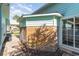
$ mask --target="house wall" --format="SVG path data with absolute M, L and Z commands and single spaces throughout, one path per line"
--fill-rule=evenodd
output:
M 48 23 L 47 25 L 49 26 L 50 25 L 50 27 L 53 23 L 54 20 L 56 22 L 55 18 L 58 18 L 55 16 L 50 15 L 52 16 L 43 16 L 35 17 L 23 18 L 20 22 L 20 27 L 26 27 L 27 25 L 30 26 L 42 26 L 45 22 L 45 24 Z M 56 26 L 58 25 L 54 23 L 54 26 Z M 41 21 L 42 21 L 42 22 L 41 23 Z M 50 24 L 50 23 L 51 23 L 52 24 Z M 38 25 L 35 25 L 36 24 Z
M 1 16 L 0 22 L 1 22 L 0 28 L 1 26 L 0 31 L 1 31 L 0 36 L 1 36 L 0 39 L 0 51 L 1 49 L 6 36 L 7 32 L 7 25 L 9 25 L 9 5 L 7 4 L 2 4 L 0 5 L 1 7 L 0 11 L 1 9 L 1 14 L 0 12 Z M 8 22 L 7 23 L 7 21 L 8 21 Z
M 58 4 L 55 4 L 44 9 L 40 10 L 40 12 L 37 13 L 37 14 L 58 13 L 62 14 L 63 18 L 79 17 L 79 3 L 58 3 Z M 57 21 L 57 27 L 59 28 L 57 30 L 59 31 L 57 32 L 58 33 L 58 37 L 59 39 L 58 39 L 58 42 L 59 44 L 57 44 L 62 46 L 62 29 L 61 29 L 62 28 L 62 21 L 61 21 L 63 19 L 57 18 L 58 21 Z M 38 20 L 38 23 L 40 19 L 43 20 L 43 19 L 41 19 L 42 17 L 39 18 L 37 17 L 36 20 Z M 47 16 L 44 18 L 46 21 L 50 19 L 48 19 L 46 18 Z M 35 21 L 35 18 L 32 18 L 32 21 Z M 31 18 L 30 19 L 26 19 L 30 21 Z M 25 21 L 26 22 L 26 20 Z M 21 22 L 23 24 L 22 22 Z M 27 24 L 25 23 L 25 24 Z M 51 17 L 50 18 L 51 18 Z M 45 19 L 46 18 L 46 19 Z M 47 20 L 46 20 L 47 19 Z M 24 20 L 23 20 L 24 21 Z M 73 49 L 72 50 L 73 50 Z
M 44 50 L 44 51 L 54 51 L 54 50 L 57 50 L 55 49 L 53 50 L 53 47 L 55 46 L 55 41 L 57 39 L 57 35 L 56 36 L 54 36 L 56 33 L 57 32 L 57 24 L 56 23 L 54 23 L 54 21 L 56 22 L 56 19 L 60 19 L 60 17 L 54 16 L 52 14 L 51 16 L 38 16 L 38 17 L 36 16 L 36 17 L 27 17 L 27 18 L 24 18 L 20 21 L 20 28 L 21 28 L 21 32 L 20 33 L 21 33 L 21 38 L 20 39 L 26 39 L 27 42 L 32 41 L 33 42 L 34 40 L 32 40 L 33 38 L 32 39 L 28 40 L 28 38 L 31 38 L 32 35 L 36 32 L 36 29 L 40 28 L 40 26 L 43 26 L 44 24 L 46 24 L 46 26 L 48 29 L 49 32 L 53 34 L 55 32 L 55 34 L 54 35 L 52 35 L 52 38 L 54 36 L 54 39 L 51 39 L 54 42 L 46 45 L 46 46 L 43 46 L 40 44 L 41 46 L 40 47 L 41 49 L 40 50 Z M 41 43 L 43 41 L 41 40 L 41 42 L 38 42 L 38 43 Z M 34 43 L 34 45 L 37 45 L 37 43 Z M 31 44 L 28 46 L 33 45 L 33 44 Z M 47 44 L 44 42 L 42 44 L 44 43 Z M 54 30 L 54 32 L 52 32 Z M 47 38 L 45 40 L 47 40 Z M 37 41 L 39 41 L 39 39 Z M 49 39 L 48 41 L 50 41 Z M 43 47 L 41 48 L 41 46 Z M 39 46 L 36 46 L 39 47 Z M 25 33 L 26 32 L 26 33 Z M 41 38 L 41 37 L 40 37 Z M 35 38 L 34 38 L 35 39 Z
M 56 12 L 61 14 L 65 17 L 68 17 L 79 16 L 79 3 L 57 3 L 55 4 L 50 6 L 44 9 L 39 10 L 42 11 L 37 13 L 38 14 L 39 14 L 46 13 L 44 14 L 49 13 L 55 13 Z
M 1 17 L 2 19 L 1 14 L 1 5 L 0 8 L 0 46 L 1 44 Z
M 19 22 L 20 27 L 26 27 L 26 19 L 23 19 L 23 20 Z
M 37 14 L 41 14 L 46 13 L 44 14 L 51 13 L 56 13 L 54 12 L 59 13 L 63 16 L 63 18 L 70 18 L 75 17 L 79 17 L 79 3 L 57 3 L 55 4 L 50 6 L 44 9 L 45 8 L 43 8 L 39 10 L 41 12 L 37 12 Z M 57 24 L 58 28 L 57 27 L 58 32 L 56 33 L 58 33 L 58 37 L 59 39 L 58 40 L 59 44 L 57 45 L 61 45 L 62 41 L 62 28 L 61 30 L 63 23 L 62 25 L 62 21 L 61 20 L 63 19 L 59 20 L 61 21 L 57 20 Z

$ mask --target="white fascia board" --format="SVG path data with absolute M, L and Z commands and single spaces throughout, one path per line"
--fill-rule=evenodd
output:
M 51 13 L 47 14 L 42 14 L 30 15 L 23 15 L 23 17 L 32 17 L 43 16 L 52 16 L 50 15 L 54 16 L 58 16 L 61 17 L 63 16 L 59 13 Z

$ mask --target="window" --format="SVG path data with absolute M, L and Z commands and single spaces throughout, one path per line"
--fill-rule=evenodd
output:
M 79 48 L 79 18 L 77 18 L 79 17 L 75 18 L 75 47 Z
M 73 46 L 73 19 L 69 19 L 67 20 L 63 20 L 63 44 L 70 45 L 68 46 Z
M 63 28 L 62 26 L 63 32 L 62 34 L 63 38 L 63 44 L 70 46 L 72 46 L 76 48 L 79 48 L 79 18 L 77 17 L 75 18 L 67 19 L 63 20 Z

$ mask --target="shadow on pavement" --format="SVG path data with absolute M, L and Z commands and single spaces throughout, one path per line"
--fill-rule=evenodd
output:
M 7 42 L 12 40 L 12 34 L 9 39 L 9 37 L 7 37 L 5 38 L 2 48 L 0 54 L 0 56 L 3 56 L 4 50 Z

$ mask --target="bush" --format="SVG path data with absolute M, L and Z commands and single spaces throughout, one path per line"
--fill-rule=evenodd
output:
M 56 30 L 54 31 L 54 28 L 52 29 L 52 31 L 49 31 L 49 28 L 46 27 L 45 25 L 36 29 L 35 32 L 28 37 L 28 41 L 27 40 L 20 40 L 21 43 L 19 44 L 19 47 L 15 47 L 18 51 L 14 52 L 13 54 L 11 53 L 11 55 L 15 55 L 15 54 L 18 55 L 19 52 L 22 52 L 19 55 L 28 55 L 29 56 L 29 55 L 35 55 L 37 53 L 37 50 L 35 50 L 45 46 L 46 44 L 49 44 L 54 42 L 54 40 L 56 38 Z M 15 32 L 15 36 L 17 34 L 17 32 Z M 18 52 L 18 51 L 20 51 Z

